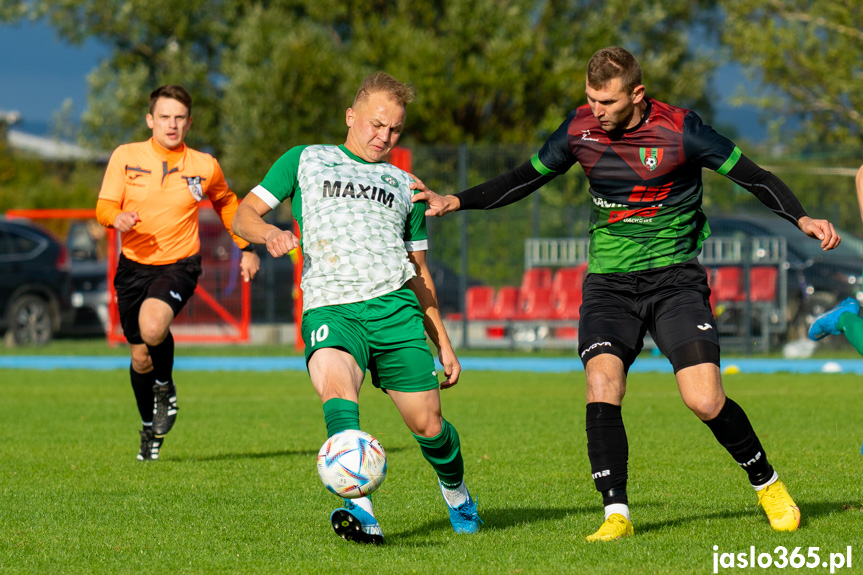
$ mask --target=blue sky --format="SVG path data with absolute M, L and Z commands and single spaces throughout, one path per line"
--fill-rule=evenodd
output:
M 0 26 L 0 54 L 4 55 L 0 61 L 0 110 L 21 112 L 23 122 L 15 127 L 35 134 L 48 129 L 54 114 L 67 98 L 72 100 L 77 117 L 86 106 L 87 83 L 86 76 L 108 53 L 107 49 L 92 41 L 80 46 L 72 45 L 58 39 L 52 28 L 46 24 L 23 23 L 16 26 Z
M 58 39 L 52 28 L 44 23 L 22 23 L 16 26 L 0 25 L 0 95 L 0 110 L 21 112 L 22 122 L 15 128 L 35 134 L 44 134 L 50 131 L 54 113 L 58 111 L 66 99 L 72 99 L 75 116 L 79 116 L 86 106 L 87 75 L 110 51 L 93 40 L 81 46 L 72 45 Z M 740 135 L 752 141 L 764 140 L 766 130 L 756 110 L 733 108 L 725 101 L 745 80 L 738 68 L 731 66 L 721 69 L 715 85 L 721 99 L 717 108 L 716 127 L 734 126 Z

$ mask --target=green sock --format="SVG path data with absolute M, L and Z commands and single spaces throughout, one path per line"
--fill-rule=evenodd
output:
M 440 434 L 431 438 L 426 438 L 414 434 L 424 456 L 434 469 L 443 485 L 450 489 L 454 489 L 461 485 L 464 475 L 464 465 L 461 453 L 458 431 L 447 421 L 443 419 L 443 428 Z
M 328 437 L 345 430 L 352 429 L 360 429 L 359 424 L 359 408 L 357 403 L 349 400 L 338 398 L 334 398 L 327 401 L 323 404 L 323 408 Z
M 850 344 L 863 356 L 863 318 L 849 312 L 842 314 L 837 322 L 837 328 L 842 331 Z

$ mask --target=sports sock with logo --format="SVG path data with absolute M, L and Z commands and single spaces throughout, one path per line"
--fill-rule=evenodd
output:
M 863 356 L 863 318 L 849 312 L 841 315 L 837 323 L 837 329 L 843 332 L 849 343 Z
M 731 399 L 726 397 L 726 402 L 716 418 L 705 422 L 721 445 L 727 450 L 738 464 L 747 472 L 750 482 L 753 486 L 759 486 L 770 480 L 774 473 L 760 442 L 749 420 L 742 408 Z
M 174 338 L 169 330 L 167 337 L 161 343 L 156 346 L 147 345 L 148 350 L 153 364 L 153 370 L 152 374 L 154 378 L 163 384 L 171 381 L 174 358 Z
M 142 374 L 135 371 L 130 364 L 130 378 L 137 405 L 143 424 L 152 426 L 153 414 L 154 395 L 153 386 L 153 371 Z
M 621 406 L 600 402 L 593 402 L 586 405 L 586 424 L 588 455 L 591 465 L 591 472 L 596 488 L 602 495 L 604 505 L 619 504 L 628 504 L 626 486 L 628 475 L 628 442 L 622 418 Z
M 334 398 L 325 402 L 323 405 L 324 416 L 327 429 L 327 436 L 330 437 L 339 432 L 350 429 L 360 429 L 359 424 L 359 408 L 357 403 L 352 401 L 340 398 Z
M 442 431 L 436 437 L 428 438 L 413 434 L 419 444 L 424 457 L 432 466 L 444 487 L 451 489 L 456 489 L 462 484 L 464 475 L 464 465 L 460 447 L 460 441 L 458 433 L 454 426 L 444 419 L 442 423 Z

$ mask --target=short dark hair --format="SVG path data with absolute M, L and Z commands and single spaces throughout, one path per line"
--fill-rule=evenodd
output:
M 587 70 L 587 84 L 594 89 L 600 89 L 604 87 L 615 78 L 620 78 L 623 90 L 629 94 L 638 86 L 642 84 L 642 69 L 636 58 L 629 52 L 621 47 L 611 46 L 597 51 L 590 59 Z
M 403 106 L 405 106 L 413 101 L 416 95 L 416 91 L 414 87 L 399 81 L 388 73 L 381 71 L 377 71 L 367 76 L 362 82 L 355 97 L 354 106 L 359 102 L 368 98 L 370 94 L 381 92 L 387 93 Z
M 180 85 L 164 85 L 157 88 L 150 94 L 149 101 L 149 111 L 151 115 L 155 108 L 156 103 L 159 98 L 167 98 L 176 100 L 186 106 L 189 115 L 191 116 L 192 108 L 192 99 L 189 93 Z

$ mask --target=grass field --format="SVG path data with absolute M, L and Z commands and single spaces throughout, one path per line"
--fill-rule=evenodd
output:
M 138 463 L 137 415 L 126 372 L 0 370 L 0 573 L 370 573 L 518 573 L 713 573 L 714 551 L 773 553 L 775 548 L 818 547 L 821 558 L 853 546 L 854 564 L 836 573 L 863 572 L 863 472 L 860 377 L 852 375 L 738 375 L 725 377 L 727 392 L 747 410 L 772 462 L 802 509 L 803 523 L 796 533 L 773 533 L 742 471 L 680 401 L 671 375 L 632 374 L 624 410 L 630 446 L 630 501 L 637 536 L 606 545 L 582 541 L 601 523 L 601 504 L 589 475 L 584 428 L 584 374 L 466 373 L 458 387 L 444 392 L 444 414 L 460 430 L 469 484 L 486 525 L 475 536 L 456 536 L 451 530 L 434 475 L 388 398 L 367 385 L 360 400 L 363 428 L 377 436 L 389 453 L 389 475 L 375 497 L 376 510 L 387 544 L 376 548 L 353 545 L 334 536 L 327 517 L 339 501 L 323 489 L 315 471 L 315 454 L 326 436 L 320 404 L 304 373 L 176 373 L 181 413 L 158 462 Z M 819 566 L 805 572 L 828 573 L 830 568 Z M 765 571 L 751 568 L 719 572 Z

